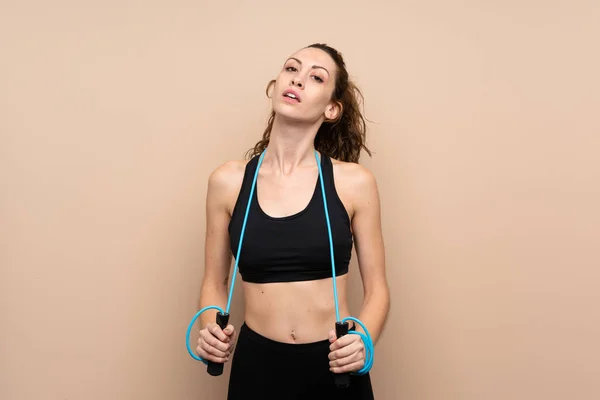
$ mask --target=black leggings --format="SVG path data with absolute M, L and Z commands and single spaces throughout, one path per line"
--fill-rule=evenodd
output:
M 334 383 L 334 375 L 329 369 L 329 340 L 305 344 L 291 344 L 275 341 L 261 335 L 251 329 L 244 323 L 240 329 L 232 361 L 227 400 L 247 400 L 251 399 L 272 400 L 319 399 L 372 400 L 374 397 L 369 374 L 359 376 L 351 375 L 351 385 L 346 388 L 337 388 Z

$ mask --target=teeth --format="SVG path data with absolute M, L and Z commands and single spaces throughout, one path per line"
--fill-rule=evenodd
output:
M 291 98 L 296 99 L 296 96 L 294 94 L 290 93 L 286 93 L 286 96 Z

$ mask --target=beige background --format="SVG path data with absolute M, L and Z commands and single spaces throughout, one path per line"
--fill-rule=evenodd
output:
M 264 89 L 288 54 L 312 42 L 327 42 L 343 51 L 351 73 L 365 94 L 373 159 L 363 158 L 379 179 L 392 303 L 389 323 L 376 351 L 373 378 L 377 398 L 421 400 L 600 399 L 599 191 L 600 110 L 600 4 L 596 1 L 473 1 L 305 2 L 99 1 L 5 1 L 0 1 L 0 312 L 0 398 L 4 400 L 224 399 L 229 368 L 220 379 L 207 376 L 204 365 L 188 357 L 184 343 L 188 321 L 195 312 L 203 269 L 204 203 L 209 171 L 228 159 L 239 158 L 260 137 L 269 109 Z M 361 305 L 356 261 L 352 265 L 353 311 Z M 243 305 L 239 288 L 232 310 L 239 325 Z

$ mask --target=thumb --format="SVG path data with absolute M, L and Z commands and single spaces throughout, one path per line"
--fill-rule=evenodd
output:
M 330 343 L 336 342 L 334 341 L 338 338 L 336 338 L 336 335 L 334 330 L 330 330 L 329 333 L 329 339 Z
M 233 333 L 233 329 L 234 330 L 232 325 L 228 325 L 223 331 L 225 334 L 229 336 L 230 335 Z

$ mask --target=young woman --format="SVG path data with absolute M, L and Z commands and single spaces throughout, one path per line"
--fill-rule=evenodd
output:
M 263 137 L 248 154 L 249 161 L 230 161 L 218 167 L 209 177 L 206 213 L 207 217 L 205 267 L 200 300 L 201 307 L 216 305 L 223 307 L 227 302 L 229 273 L 232 257 L 236 257 L 243 227 L 244 233 L 240 255 L 237 260 L 243 283 L 245 304 L 244 322 L 237 333 L 231 324 L 222 329 L 215 323 L 215 310 L 201 314 L 201 329 L 196 352 L 204 360 L 220 363 L 228 362 L 233 352 L 228 399 L 292 399 L 310 397 L 333 399 L 373 399 L 373 393 L 369 373 L 364 371 L 367 355 L 364 332 L 359 323 L 350 328 L 364 334 L 347 334 L 337 338 L 335 330 L 337 318 L 350 316 L 346 299 L 349 261 L 355 244 L 364 291 L 364 301 L 357 319 L 364 324 L 374 347 L 383 330 L 390 303 L 385 271 L 384 248 L 380 222 L 380 205 L 375 177 L 358 163 L 361 150 L 371 153 L 365 145 L 366 125 L 359 109 L 359 90 L 350 80 L 341 54 L 326 44 L 314 44 L 298 51 L 286 60 L 277 78 L 267 85 L 267 95 L 271 98 L 273 110 Z M 350 372 L 350 385 L 344 388 L 336 386 L 333 376 Z M 332 263 L 335 267 L 335 286 L 333 280 Z

